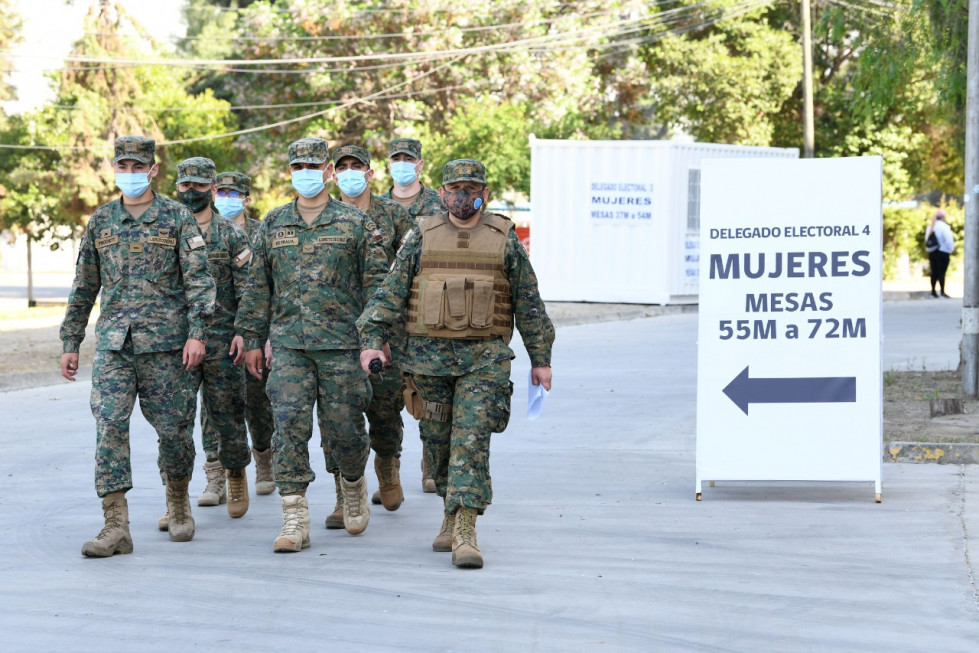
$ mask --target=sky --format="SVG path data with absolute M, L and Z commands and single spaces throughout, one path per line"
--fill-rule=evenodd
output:
M 43 76 L 44 71 L 60 67 L 73 42 L 81 36 L 84 16 L 90 7 L 98 4 L 99 0 L 14 0 L 13 5 L 23 20 L 22 32 L 23 41 L 15 50 L 14 71 L 10 80 L 17 90 L 18 100 L 2 104 L 8 114 L 20 113 L 34 109 L 53 97 L 49 80 Z M 143 26 L 152 30 L 155 36 L 162 41 L 171 42 L 174 36 L 181 36 L 186 32 L 181 10 L 185 0 L 117 0 Z

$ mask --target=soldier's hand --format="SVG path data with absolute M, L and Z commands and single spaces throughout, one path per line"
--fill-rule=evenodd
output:
M 262 349 L 253 349 L 245 351 L 245 362 L 247 371 L 254 377 L 260 380 L 263 378 L 264 366 Z
M 370 374 L 371 372 L 369 366 L 372 360 L 377 359 L 381 359 L 382 364 L 387 365 L 389 360 L 382 350 L 371 350 L 363 350 L 360 355 L 360 360 L 362 368 L 366 373 Z
M 534 386 L 543 385 L 545 390 L 550 391 L 552 379 L 552 372 L 550 366 L 544 366 L 540 367 L 532 367 L 532 381 Z
M 183 351 L 183 362 L 185 369 L 189 371 L 200 364 L 204 359 L 206 352 L 205 344 L 201 340 L 194 338 L 189 338 L 186 342 Z
M 233 364 L 238 365 L 245 359 L 245 350 L 243 337 L 237 334 L 232 341 L 229 355 L 233 356 Z
M 273 358 L 273 354 L 270 340 L 267 340 L 265 344 L 264 350 L 266 367 L 270 368 Z
M 74 381 L 78 370 L 79 358 L 79 353 L 66 353 L 61 357 L 60 366 L 62 376 L 70 381 Z

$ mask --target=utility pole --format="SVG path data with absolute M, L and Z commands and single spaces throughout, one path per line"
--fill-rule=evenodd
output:
M 979 289 L 979 0 L 969 0 L 967 72 L 967 90 L 965 150 L 965 181 L 964 290 L 962 316 L 962 391 L 965 396 L 973 397 L 977 395 L 977 371 L 979 367 Z
M 801 13 L 803 52 L 803 90 L 804 112 L 803 120 L 804 126 L 804 158 L 814 158 L 814 142 L 813 93 L 812 78 L 813 74 L 811 28 L 811 19 L 810 0 L 801 0 Z

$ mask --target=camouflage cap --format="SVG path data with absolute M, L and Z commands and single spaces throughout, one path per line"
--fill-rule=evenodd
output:
M 217 174 L 216 187 L 218 189 L 226 188 L 246 194 L 250 194 L 250 188 L 251 178 L 246 174 L 235 171 L 228 171 Z
M 422 159 L 422 145 L 420 141 L 416 139 L 406 138 L 399 138 L 390 142 L 389 147 L 389 157 L 399 153 L 404 153 L 409 155 L 416 159 Z
M 290 144 L 288 149 L 289 163 L 307 163 L 318 164 L 325 163 L 329 158 L 329 150 L 327 141 L 321 138 L 307 137 L 294 142 Z
M 187 182 L 198 183 L 213 183 L 215 180 L 215 164 L 211 159 L 204 157 L 192 157 L 180 162 L 177 167 L 177 176 L 176 183 L 183 183 Z
M 121 160 L 130 159 L 138 161 L 145 164 L 149 164 L 154 160 L 155 150 L 155 140 L 140 136 L 123 136 L 115 139 L 114 144 L 114 152 L 113 165 Z
M 332 161 L 335 165 L 344 157 L 353 157 L 365 165 L 370 166 L 370 156 L 367 150 L 361 147 L 353 145 L 348 145 L 335 149 L 332 153 Z
M 443 185 L 460 181 L 473 181 L 486 185 L 486 177 L 484 165 L 478 161 L 471 159 L 460 159 L 447 162 L 443 168 L 442 175 L 442 181 Z

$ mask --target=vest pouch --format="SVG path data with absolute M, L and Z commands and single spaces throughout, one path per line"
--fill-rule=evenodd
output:
M 429 279 L 423 289 L 422 304 L 421 304 L 423 324 L 430 329 L 440 328 L 444 325 L 443 310 L 443 298 L 445 281 L 440 279 Z
M 494 284 L 492 280 L 478 279 L 473 281 L 472 302 L 470 325 L 475 328 L 487 328 L 492 326 L 492 322 L 494 310 Z
M 451 330 L 465 330 L 469 325 L 469 320 L 467 308 L 466 281 L 465 277 L 451 277 L 445 281 L 445 327 Z

